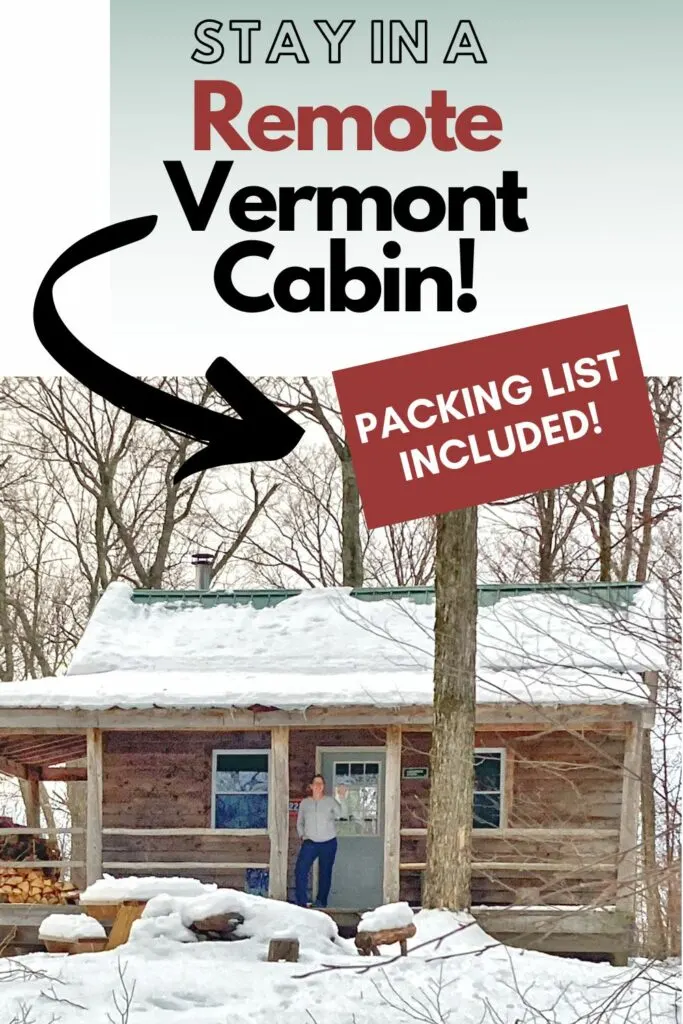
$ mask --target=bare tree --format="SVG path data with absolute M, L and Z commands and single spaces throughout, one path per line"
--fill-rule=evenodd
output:
M 429 585 L 433 582 L 436 540 L 436 521 L 433 516 L 399 523 L 371 532 L 364 557 L 366 583 L 385 587 L 400 586 L 412 587 Z
M 600 580 L 604 582 L 659 579 L 667 596 L 667 628 L 658 641 L 667 646 L 672 671 L 660 674 L 659 689 L 655 696 L 657 719 L 653 738 L 646 734 L 640 775 L 641 841 L 639 850 L 643 879 L 638 895 L 644 907 L 643 948 L 648 955 L 660 956 L 680 950 L 680 926 L 676 914 L 680 869 L 680 760 L 678 756 L 680 713 L 679 649 L 680 639 L 680 380 L 676 378 L 652 378 L 649 382 L 650 397 L 663 460 L 662 464 L 501 503 L 485 512 L 493 526 L 486 539 L 484 563 L 491 576 L 502 581 Z
M 328 379 L 314 380 L 308 377 L 270 379 L 268 386 L 281 407 L 290 412 L 296 412 L 321 428 L 337 461 L 341 475 L 340 532 L 341 542 L 342 586 L 361 587 L 364 579 L 361 504 L 356 477 L 333 389 Z
M 114 580 L 125 580 L 140 587 L 178 586 L 188 575 L 189 550 L 210 541 L 216 553 L 215 574 L 226 574 L 236 553 L 277 488 L 277 484 L 260 490 L 253 475 L 251 493 L 245 498 L 230 489 L 243 472 L 212 474 L 208 482 L 198 475 L 176 487 L 172 477 L 188 455 L 192 441 L 130 417 L 68 379 L 4 378 L 0 380 L 3 428 L 0 440 L 0 619 L 1 675 L 4 680 L 56 675 L 63 671 L 103 590 Z M 206 382 L 162 380 L 160 386 L 202 405 L 215 401 Z M 72 824 L 80 825 L 83 808 L 78 782 L 68 786 Z M 43 814 L 49 822 L 51 810 L 42 787 Z
M 5 412 L 13 416 L 2 440 L 28 469 L 38 495 L 49 496 L 50 508 L 41 518 L 63 553 L 68 552 L 88 587 L 87 614 L 91 611 L 100 594 L 113 579 L 125 579 L 142 588 L 178 585 L 187 575 L 188 553 L 208 533 L 221 549 L 216 571 L 222 573 L 276 490 L 268 487 L 258 494 L 252 485 L 249 498 L 240 497 L 236 484 L 242 477 L 241 471 L 212 474 L 209 482 L 198 474 L 176 487 L 173 476 L 188 455 L 193 441 L 130 417 L 75 383 L 64 379 L 4 378 L 0 383 Z M 216 399 L 206 382 L 189 379 L 156 382 L 162 387 L 202 405 L 212 405 Z M 33 517 L 41 520 L 40 501 L 34 501 Z M 216 514 L 216 500 L 221 502 L 220 516 Z

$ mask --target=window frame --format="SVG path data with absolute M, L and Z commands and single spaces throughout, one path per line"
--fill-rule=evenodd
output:
M 488 754 L 500 754 L 500 803 L 499 824 L 494 827 L 477 826 L 474 821 L 474 795 L 477 791 L 473 789 L 473 801 L 472 814 L 473 818 L 472 831 L 478 833 L 487 833 L 499 831 L 506 826 L 507 820 L 506 782 L 507 756 L 506 748 L 502 747 L 475 747 L 473 753 L 473 759 L 478 756 Z M 499 791 L 491 790 L 487 792 L 495 793 Z M 476 770 L 473 760 L 473 770 Z
M 386 795 L 385 790 L 386 779 L 385 775 L 386 761 L 366 756 L 360 757 L 361 752 L 360 748 L 354 751 L 358 756 L 355 761 L 352 755 L 343 760 L 337 760 L 338 754 L 333 750 L 325 751 L 333 755 L 332 765 L 335 775 L 337 764 L 349 764 L 349 768 L 352 763 L 362 763 L 364 766 L 369 763 L 376 763 L 378 767 L 377 800 L 377 815 L 376 819 L 377 833 L 362 833 L 339 836 L 339 838 L 355 840 L 359 838 L 380 839 L 384 842 L 385 828 L 384 812 Z M 381 748 L 381 753 L 386 754 L 386 748 Z
M 216 832 L 227 836 L 234 835 L 262 836 L 270 835 L 272 823 L 271 778 L 271 748 L 265 748 L 227 749 L 221 748 L 212 750 L 211 795 L 210 820 L 209 827 Z M 265 755 L 267 759 L 267 766 L 268 782 L 267 789 L 268 809 L 267 828 L 252 828 L 226 829 L 217 827 L 215 823 L 216 802 L 217 766 L 218 756 Z

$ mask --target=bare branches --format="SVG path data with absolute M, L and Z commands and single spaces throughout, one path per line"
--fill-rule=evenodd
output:
M 242 498 L 239 488 L 245 472 L 241 469 L 214 474 L 209 482 L 197 475 L 176 488 L 172 476 L 187 456 L 190 440 L 133 419 L 73 382 L 63 379 L 0 379 L 4 428 L 0 444 L 0 645 L 3 655 L 0 671 L 2 678 L 55 675 L 62 671 L 101 593 L 115 579 L 145 588 L 174 587 L 188 580 L 190 549 L 208 545 L 217 551 L 216 578 L 233 571 L 235 556 L 278 488 L 275 480 L 262 487 L 251 472 L 251 495 Z M 188 379 L 181 382 L 166 379 L 161 385 L 199 404 L 211 404 L 214 395 L 205 382 Z
M 110 1024 L 128 1024 L 136 986 L 135 980 L 129 985 L 126 979 L 127 964 L 122 966 L 120 958 L 117 963 L 117 970 L 119 981 L 119 990 L 112 991 L 112 1000 L 114 1005 L 115 1011 L 114 1015 L 107 1013 L 107 1018 Z
M 403 955 L 399 953 L 388 959 L 384 958 L 378 961 L 372 960 L 363 964 L 356 963 L 352 964 L 324 964 L 320 967 L 306 973 L 293 976 L 299 981 L 329 971 L 352 971 L 356 974 L 363 975 L 377 968 L 385 968 L 394 963 L 401 961 Z M 476 921 L 472 919 L 440 935 L 412 946 L 410 952 L 414 953 L 432 945 L 437 950 L 449 939 L 476 925 Z

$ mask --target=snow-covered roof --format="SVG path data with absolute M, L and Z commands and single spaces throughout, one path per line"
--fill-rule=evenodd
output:
M 145 672 L 132 670 L 0 685 L 0 708 L 19 707 L 96 710 L 161 708 L 168 709 L 208 708 L 213 709 L 265 707 L 291 711 L 315 707 L 341 707 L 374 706 L 378 708 L 425 707 L 432 703 L 433 687 L 429 672 L 375 672 L 295 675 L 283 673 L 277 674 L 237 673 L 234 677 L 216 672 Z M 619 673 L 600 670 L 564 669 L 482 672 L 477 676 L 477 699 L 479 703 L 520 702 L 527 704 L 586 704 L 641 703 L 647 699 L 646 689 L 637 673 Z
M 219 708 L 263 706 L 290 709 L 317 706 L 372 705 L 390 707 L 431 704 L 434 605 L 405 599 L 360 601 L 345 589 L 312 589 L 267 608 L 220 603 L 208 608 L 191 601 L 135 602 L 127 584 L 112 584 L 98 603 L 65 677 L 0 685 L 0 707 L 139 708 Z M 503 701 L 553 704 L 642 702 L 648 696 L 640 673 L 666 667 L 656 638 L 663 632 L 663 607 L 658 588 L 648 585 L 626 606 L 581 603 L 570 596 L 544 592 L 504 598 L 478 612 L 478 702 Z

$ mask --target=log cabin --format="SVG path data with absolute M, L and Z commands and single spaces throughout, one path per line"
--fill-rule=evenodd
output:
M 40 781 L 67 781 L 84 790 L 85 817 L 62 829 L 62 860 L 55 865 L 82 884 L 109 875 L 185 875 L 278 898 L 292 899 L 297 807 L 314 772 L 323 773 L 329 791 L 343 796 L 330 912 L 347 925 L 367 908 L 401 899 L 420 906 L 429 804 L 434 596 L 432 588 L 217 591 L 209 589 L 206 561 L 199 557 L 195 591 L 144 591 L 112 583 L 95 609 L 63 677 L 2 684 L 0 688 L 0 770 L 25 781 L 28 833 L 46 834 L 37 797 Z M 612 584 L 479 585 L 479 601 L 471 907 L 484 928 L 505 942 L 555 953 L 623 962 L 631 951 L 640 878 L 638 847 L 639 782 L 643 733 L 653 725 L 657 674 L 666 664 L 659 644 L 664 610 L 655 586 Z M 28 921 L 28 909 L 0 905 L 0 927 Z

